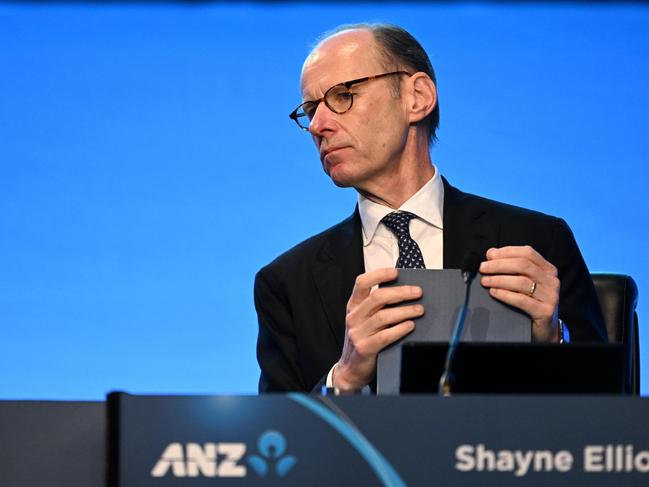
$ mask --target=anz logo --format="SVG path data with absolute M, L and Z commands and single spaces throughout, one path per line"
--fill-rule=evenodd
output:
M 258 439 L 258 448 L 261 455 L 250 455 L 247 459 L 249 466 L 260 476 L 265 477 L 269 472 L 272 467 L 277 475 L 283 477 L 291 470 L 297 461 L 295 457 L 291 455 L 284 455 L 286 448 L 286 440 L 278 431 L 267 431 Z
M 188 443 L 184 445 L 178 442 L 170 443 L 166 447 L 150 473 L 152 477 L 164 477 L 168 475 L 175 477 L 246 477 L 248 472 L 245 462 L 259 477 L 265 477 L 269 475 L 284 476 L 293 468 L 297 461 L 295 456 L 286 454 L 287 444 L 286 440 L 282 434 L 272 429 L 263 433 L 257 441 L 258 453 L 245 457 L 247 448 L 245 443 L 206 443 L 202 445 L 197 443 Z

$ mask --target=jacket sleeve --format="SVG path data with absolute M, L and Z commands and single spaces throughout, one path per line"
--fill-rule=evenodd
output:
M 270 268 L 266 267 L 259 271 L 255 278 L 254 291 L 254 298 L 258 319 L 259 331 L 257 345 L 257 357 L 261 371 L 259 382 L 259 393 L 291 391 L 302 391 L 306 388 L 299 364 L 299 356 L 297 346 L 295 325 L 289 302 L 282 290 L 281 284 Z
M 570 333 L 572 341 L 607 342 L 607 333 L 599 303 L 592 279 L 571 230 L 563 219 L 556 218 L 548 260 L 557 267 L 560 281 L 559 317 L 564 321 Z

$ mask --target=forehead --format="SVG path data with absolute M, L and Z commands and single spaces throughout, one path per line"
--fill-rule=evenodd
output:
M 326 39 L 315 48 L 306 59 L 302 69 L 301 86 L 303 99 L 311 99 L 321 97 L 327 89 L 334 85 L 342 82 L 376 74 L 382 69 L 374 36 L 370 31 L 361 29 L 340 32 Z

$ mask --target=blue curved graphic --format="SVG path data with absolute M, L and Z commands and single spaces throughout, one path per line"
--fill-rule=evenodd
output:
M 267 475 L 269 469 L 266 460 L 257 455 L 251 455 L 246 459 L 249 465 L 259 476 L 263 477 Z
M 276 473 L 282 477 L 286 475 L 293 467 L 297 461 L 296 457 L 291 455 L 287 455 L 279 460 L 276 466 Z
M 288 397 L 313 412 L 326 422 L 343 436 L 359 453 L 367 462 L 374 471 L 378 477 L 386 487 L 405 487 L 407 485 L 396 471 L 377 449 L 366 439 L 362 433 L 339 417 L 337 415 L 317 401 L 312 399 L 307 396 L 295 393 L 289 393 Z
M 286 441 L 282 434 L 273 430 L 268 430 L 260 438 L 258 442 L 258 449 L 265 457 L 272 458 L 278 458 L 286 451 Z

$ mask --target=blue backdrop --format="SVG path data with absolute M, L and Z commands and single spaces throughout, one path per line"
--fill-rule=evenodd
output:
M 255 393 L 258 370 L 255 358 L 256 322 L 251 293 L 255 271 L 290 246 L 349 215 L 355 202 L 355 191 L 336 188 L 321 171 L 311 140 L 286 117 L 300 100 L 299 75 L 302 62 L 316 36 L 340 23 L 379 20 L 404 25 L 426 46 L 438 74 L 442 123 L 433 159 L 450 182 L 466 191 L 563 216 L 572 227 L 590 269 L 633 274 L 642 292 L 648 288 L 646 194 L 649 157 L 649 8 L 642 5 L 500 4 L 197 4 L 0 4 L 0 398 L 100 399 L 111 388 L 141 393 Z M 649 332 L 641 330 L 642 374 L 649 378 Z

